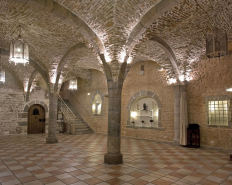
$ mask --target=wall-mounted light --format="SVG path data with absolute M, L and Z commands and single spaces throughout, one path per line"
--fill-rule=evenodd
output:
M 139 73 L 139 75 L 144 75 L 144 65 L 141 65 L 141 69 Z
M 74 79 L 70 80 L 69 86 L 69 90 L 77 90 L 78 88 L 77 83 L 77 79 Z
M 225 90 L 228 92 L 232 92 L 232 88 L 229 88 Z
M 87 93 L 87 95 L 90 95 L 90 93 Z
M 177 82 L 178 81 L 174 78 L 170 78 L 169 80 L 168 78 L 168 83 L 171 84 L 173 84 Z
M 6 83 L 5 82 L 5 71 L 6 70 L 2 69 L 0 71 L 0 82 Z

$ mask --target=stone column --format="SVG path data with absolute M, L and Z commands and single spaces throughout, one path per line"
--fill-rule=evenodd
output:
M 180 106 L 181 92 L 184 92 L 185 90 L 185 86 L 183 85 L 176 85 L 173 87 L 174 93 L 174 134 L 173 145 L 179 145 L 180 143 Z
M 122 155 L 120 150 L 121 140 L 121 99 L 122 87 L 119 82 L 115 82 L 111 80 L 112 81 L 108 81 L 108 129 L 107 148 L 107 152 L 104 157 L 104 162 L 108 164 L 119 164 L 123 163 L 123 155 Z
M 46 139 L 46 143 L 58 143 L 58 140 L 56 136 L 57 120 L 57 107 L 58 97 L 57 93 L 50 93 L 49 96 L 49 118 L 48 133 L 48 137 Z

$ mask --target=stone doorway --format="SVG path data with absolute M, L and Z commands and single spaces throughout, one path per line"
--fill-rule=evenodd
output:
M 32 134 L 45 133 L 45 110 L 42 105 L 37 104 L 35 104 L 31 106 L 28 111 L 28 127 L 27 132 L 28 134 Z

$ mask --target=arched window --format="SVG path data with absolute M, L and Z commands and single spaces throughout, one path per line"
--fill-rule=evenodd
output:
M 137 127 L 137 128 L 141 127 L 150 128 L 157 128 L 161 127 L 161 115 L 160 117 L 161 109 L 162 105 L 158 97 L 155 93 L 148 91 L 140 91 L 136 93 L 132 96 L 132 97 L 128 104 L 127 109 L 129 109 L 129 115 L 128 126 Z
M 39 112 L 39 111 L 36 107 L 33 111 L 33 114 L 31 115 L 40 115 Z

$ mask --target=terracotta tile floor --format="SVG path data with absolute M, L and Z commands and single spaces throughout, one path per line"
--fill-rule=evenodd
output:
M 66 184 L 81 185 L 92 185 L 96 184 L 101 185 L 105 185 L 109 184 L 114 185 L 120 184 L 129 185 L 151 185 L 155 184 L 160 185 L 176 184 L 181 185 L 190 184 L 213 185 L 215 184 L 232 185 L 232 161 L 229 161 L 229 153 L 214 150 L 185 148 L 177 146 L 128 138 L 122 138 L 122 152 L 124 156 L 124 164 L 120 165 L 108 165 L 103 163 L 103 157 L 106 151 L 106 136 L 97 134 L 85 135 L 78 136 L 58 134 L 59 144 L 45 144 L 46 134 L 40 134 L 38 135 L 16 135 L 0 136 L 0 183 L 3 185 L 12 185 L 16 184 L 35 185 L 45 184 L 52 185 L 62 185 Z

